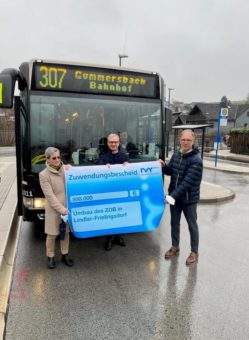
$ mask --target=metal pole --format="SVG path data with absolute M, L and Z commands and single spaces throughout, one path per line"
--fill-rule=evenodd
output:
M 16 154 L 16 162 L 17 182 L 17 191 L 18 205 L 17 203 L 18 211 L 18 216 L 22 216 L 23 214 L 23 210 L 22 185 L 22 170 L 21 172 L 22 166 L 22 156 L 21 154 L 23 150 L 22 149 L 22 140 L 20 124 L 21 116 L 21 106 L 22 104 L 19 96 L 15 96 L 14 99 L 15 120 L 15 134 Z
M 202 143 L 201 158 L 203 159 L 204 150 L 205 136 L 205 126 L 202 130 Z
M 217 166 L 218 158 L 218 151 L 220 143 L 220 121 L 221 111 L 221 107 L 220 105 L 218 112 L 218 121 L 217 126 L 216 141 L 216 146 L 215 161 L 215 167 Z
M 169 93 L 168 98 L 168 108 L 170 111 L 170 97 L 171 91 L 175 90 L 173 89 L 175 88 L 168 88 Z M 169 130 L 167 133 L 167 144 L 166 157 L 168 157 L 169 143 Z M 174 137 L 174 152 L 175 150 L 175 135 Z
M 176 151 L 176 143 L 178 135 L 178 131 L 179 130 L 175 129 L 174 134 L 174 154 Z
M 166 156 L 168 159 L 169 149 L 169 131 L 167 131 L 166 134 L 166 141 L 167 145 L 166 152 Z
M 171 91 L 175 90 L 173 89 L 175 88 L 169 88 L 168 91 L 169 91 L 168 102 L 168 106 L 170 109 L 170 99 Z

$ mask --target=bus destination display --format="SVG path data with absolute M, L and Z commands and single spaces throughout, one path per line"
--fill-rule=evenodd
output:
M 60 91 L 67 92 L 86 93 L 103 94 L 124 96 L 152 98 L 156 99 L 159 98 L 159 79 L 158 75 L 153 75 L 135 72 L 116 70 L 109 70 L 104 68 L 100 68 L 79 66 L 73 66 L 53 64 L 34 63 L 32 78 L 32 89 L 39 90 Z

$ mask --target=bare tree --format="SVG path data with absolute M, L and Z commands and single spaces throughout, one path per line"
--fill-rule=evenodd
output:
M 231 106 L 231 101 L 229 100 L 228 99 L 226 96 L 222 96 L 221 101 L 221 103 L 224 107 Z
M 9 110 L 5 109 L 7 110 L 1 110 L 0 113 L 0 146 L 13 146 L 15 142 L 15 124 L 14 120 L 13 109 Z

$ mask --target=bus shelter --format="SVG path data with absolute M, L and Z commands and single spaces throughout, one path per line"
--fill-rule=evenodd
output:
M 194 125 L 195 124 L 190 125 L 186 124 L 187 125 L 183 125 L 173 126 L 172 128 L 174 131 L 174 151 L 175 153 L 178 142 L 179 138 L 179 133 L 183 130 L 189 129 L 194 131 L 194 133 L 195 133 L 198 145 L 200 147 L 201 151 L 201 156 L 203 160 L 204 147 L 205 141 L 206 128 L 214 126 L 212 124 L 208 124 Z

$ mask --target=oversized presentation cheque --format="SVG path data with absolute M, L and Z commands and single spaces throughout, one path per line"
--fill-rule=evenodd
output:
M 159 225 L 165 207 L 164 200 L 164 195 L 161 166 L 157 160 L 152 162 L 134 163 L 129 163 L 125 165 L 104 165 L 98 166 L 72 167 L 67 171 L 65 171 L 66 177 L 67 205 L 70 212 L 69 217 L 69 221 L 72 232 L 77 237 L 84 238 L 103 235 L 150 231 L 156 229 Z

